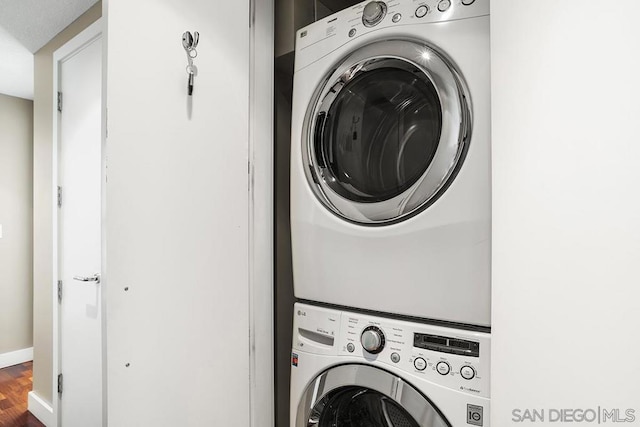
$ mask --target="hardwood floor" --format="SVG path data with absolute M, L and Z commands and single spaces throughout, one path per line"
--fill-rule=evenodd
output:
M 45 427 L 32 414 L 27 411 L 27 397 L 28 393 L 32 388 L 32 362 L 27 362 L 22 364 L 0 369 L 0 427 Z

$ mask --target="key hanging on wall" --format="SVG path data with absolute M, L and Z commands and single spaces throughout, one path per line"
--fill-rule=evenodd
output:
M 182 44 L 187 56 L 188 62 L 186 69 L 188 76 L 188 83 L 187 87 L 188 95 L 192 97 L 195 76 L 197 76 L 197 68 L 193 62 L 193 60 L 197 57 L 197 53 L 196 48 L 198 44 L 199 40 L 199 33 L 196 31 L 194 31 L 193 36 L 190 31 L 185 31 L 182 36 Z

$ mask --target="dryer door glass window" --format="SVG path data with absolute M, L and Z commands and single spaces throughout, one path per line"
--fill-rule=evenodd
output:
M 325 162 L 330 178 L 327 182 L 336 193 L 347 199 L 359 202 L 380 202 L 400 195 L 413 185 L 426 171 L 437 149 L 441 131 L 441 107 L 436 89 L 430 81 L 424 78 L 424 73 L 415 67 L 388 66 L 360 73 L 346 84 L 333 100 L 326 114 L 319 140 L 314 141 L 319 150 L 318 157 Z
M 309 105 L 303 128 L 302 160 L 309 185 L 321 203 L 341 218 L 364 225 L 382 225 L 402 221 L 429 207 L 446 191 L 462 165 L 471 135 L 471 118 L 470 99 L 460 75 L 452 64 L 436 50 L 426 44 L 405 40 L 384 40 L 361 47 L 338 64 L 319 85 Z

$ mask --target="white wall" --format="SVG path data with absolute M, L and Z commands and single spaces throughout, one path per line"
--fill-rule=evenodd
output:
M 26 361 L 9 357 L 5 359 L 2 355 L 33 347 L 33 277 L 32 270 L 33 254 L 32 237 L 33 215 L 33 101 L 0 94 L 0 271 L 0 369 L 10 364 Z
M 108 111 L 106 231 L 107 259 L 105 280 L 107 312 L 108 414 L 109 426 L 249 426 L 251 404 L 269 402 L 271 389 L 254 388 L 257 376 L 270 378 L 271 352 L 256 360 L 254 367 L 267 360 L 267 370 L 252 371 L 250 352 L 270 338 L 270 317 L 255 314 L 270 312 L 271 263 L 249 276 L 249 262 L 270 255 L 270 234 L 258 243 L 251 233 L 250 218 L 271 215 L 270 194 L 263 193 L 255 198 L 261 205 L 250 215 L 249 158 L 250 60 L 249 2 L 224 2 L 168 0 L 108 0 L 104 14 L 107 20 L 107 107 Z M 187 97 L 186 57 L 180 38 L 185 30 L 201 32 L 196 61 L 199 70 L 192 98 Z M 270 100 L 266 109 L 255 111 L 262 124 L 250 130 L 252 135 L 266 135 L 271 140 Z M 269 279 L 262 296 L 251 304 L 250 280 Z M 256 187 L 263 186 L 271 171 L 261 169 L 253 183 Z M 269 414 L 253 413 L 258 426 L 269 425 Z M 261 147 L 260 159 L 270 160 L 270 146 Z M 271 41 L 259 51 L 272 59 Z M 270 223 L 256 226 L 270 233 Z M 253 93 L 264 92 L 265 87 L 253 88 Z M 260 247 L 254 254 L 250 242 Z M 261 77 L 271 81 L 270 72 Z M 268 41 L 269 32 L 260 39 Z
M 619 409 L 624 420 L 624 409 L 635 409 L 635 425 L 640 423 L 640 374 L 638 330 L 640 323 L 640 166 L 640 143 L 638 123 L 640 115 L 639 1 L 625 0 L 609 3 L 590 0 L 569 0 L 558 2 L 531 0 L 492 0 L 493 178 L 493 215 L 494 237 L 493 266 L 493 427 L 518 425 L 512 413 L 513 409 L 545 409 L 545 424 L 559 424 L 549 420 L 549 409 Z

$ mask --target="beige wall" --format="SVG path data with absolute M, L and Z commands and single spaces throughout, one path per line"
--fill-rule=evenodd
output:
M 34 55 L 34 139 L 33 162 L 34 167 L 33 188 L 34 197 L 33 202 L 33 243 L 34 316 L 33 323 L 34 357 L 33 390 L 40 397 L 51 402 L 53 389 L 52 378 L 53 373 L 52 350 L 52 300 L 53 296 L 52 257 L 53 237 L 52 218 L 52 154 L 53 80 L 53 52 L 101 17 L 102 5 L 99 1 Z
M 0 240 L 0 326 L 0 354 L 32 347 L 33 339 L 32 319 L 33 315 L 32 236 L 33 217 L 32 212 L 33 172 L 32 168 L 33 140 L 33 101 L 0 94 L 0 223 L 2 227 L 2 236 Z

